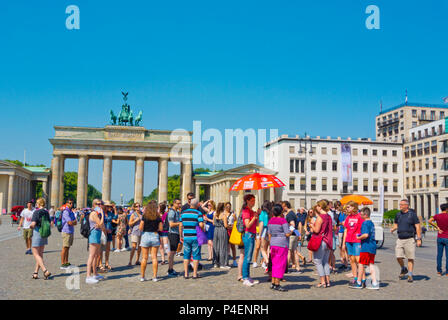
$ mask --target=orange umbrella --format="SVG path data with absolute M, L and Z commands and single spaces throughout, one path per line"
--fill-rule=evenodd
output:
M 373 201 L 366 197 L 361 195 L 357 195 L 353 194 L 354 195 L 349 195 L 344 197 L 340 200 L 342 205 L 344 205 L 350 201 L 353 201 L 361 205 L 372 205 L 373 203 Z
M 253 190 L 258 190 L 270 188 L 274 188 L 286 186 L 281 180 L 276 177 L 272 175 L 268 175 L 257 173 L 255 173 L 241 178 L 235 182 L 229 190 L 230 191 Z

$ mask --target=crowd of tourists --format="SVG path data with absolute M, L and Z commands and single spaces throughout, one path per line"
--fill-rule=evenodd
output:
M 36 260 L 32 279 L 38 279 L 41 269 L 45 280 L 52 276 L 45 265 L 43 253 L 54 225 L 61 234 L 62 245 L 61 256 L 61 269 L 67 269 L 72 267 L 69 261 L 69 251 L 73 244 L 75 225 L 80 224 L 80 232 L 87 240 L 88 251 L 86 284 L 95 284 L 104 279 L 103 274 L 113 270 L 110 261 L 110 253 L 129 251 L 129 266 L 137 265 L 140 269 L 140 280 L 144 283 L 149 256 L 152 267 L 152 281 L 158 281 L 158 266 L 168 264 L 168 277 L 201 278 L 201 246 L 205 248 L 206 259 L 213 267 L 228 270 L 232 268 L 238 268 L 237 280 L 246 286 L 253 286 L 260 282 L 251 278 L 251 268 L 262 268 L 267 280 L 271 282 L 271 290 L 288 291 L 280 284 L 285 281 L 284 273 L 293 272 L 302 274 L 306 265 L 314 265 L 319 278 L 316 288 L 332 287 L 331 274 L 345 271 L 351 279 L 349 288 L 379 290 L 380 284 L 376 272 L 375 258 L 376 252 L 375 227 L 370 218 L 370 209 L 366 207 L 360 208 L 356 202 L 351 201 L 344 205 L 337 201 L 319 200 L 311 209 L 299 208 L 296 212 L 288 201 L 274 202 L 264 201 L 259 209 L 255 210 L 256 197 L 251 194 L 244 195 L 242 208 L 233 209 L 230 203 L 215 203 L 212 199 L 202 202 L 190 192 L 184 205 L 177 198 L 171 203 L 151 201 L 144 206 L 135 202 L 128 209 L 96 198 L 92 203 L 92 208 L 75 209 L 73 200 L 69 199 L 62 208 L 46 210 L 44 198 L 27 203 L 27 208 L 22 211 L 18 229 L 22 229 L 27 248 L 26 254 L 32 254 Z M 397 261 L 401 268 L 399 278 L 407 277 L 408 282 L 412 282 L 416 246 L 421 246 L 421 227 L 416 212 L 409 208 L 409 202 L 405 199 L 400 202 L 400 212 L 396 215 L 391 232 L 397 231 L 398 237 L 395 250 Z M 437 274 L 442 275 L 442 262 L 443 250 L 448 250 L 448 205 L 442 204 L 440 213 L 431 218 L 429 222 L 438 230 Z M 183 256 L 183 270 L 174 271 L 174 256 Z M 366 282 L 366 267 L 369 267 L 371 281 Z M 338 250 L 341 265 L 336 268 L 336 256 Z

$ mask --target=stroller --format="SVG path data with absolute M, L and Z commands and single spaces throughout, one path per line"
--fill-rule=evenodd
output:
M 19 224 L 20 220 L 20 215 L 22 211 L 24 208 L 24 206 L 14 206 L 11 210 L 11 226 L 13 226 L 15 224 Z

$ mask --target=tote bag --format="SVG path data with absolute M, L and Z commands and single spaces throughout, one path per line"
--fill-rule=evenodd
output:
M 234 223 L 230 237 L 229 241 L 230 243 L 235 245 L 242 246 L 243 244 L 242 237 L 242 233 L 240 233 L 237 229 L 236 223 Z
M 323 238 L 321 234 L 317 235 L 316 234 L 312 234 L 311 238 L 308 243 L 307 249 L 313 251 L 318 251 L 321 245 L 322 241 Z
M 198 243 L 199 246 L 203 246 L 202 245 L 207 243 L 207 239 L 208 240 L 206 235 L 199 226 L 196 226 L 196 230 Z

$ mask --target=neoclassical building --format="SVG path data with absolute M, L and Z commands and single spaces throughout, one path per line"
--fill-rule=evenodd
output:
M 49 192 L 49 183 L 51 174 L 49 168 L 43 167 L 22 167 L 6 161 L 0 161 L 0 213 L 5 214 L 11 212 L 11 208 L 18 205 L 25 206 L 25 203 L 30 200 L 36 198 L 36 188 L 38 183 L 42 182 L 43 197 L 48 200 Z
M 90 159 L 103 159 L 102 196 L 104 201 L 111 201 L 111 192 L 113 160 L 131 160 L 135 162 L 135 172 L 134 201 L 142 203 L 143 193 L 144 161 L 158 161 L 158 175 L 159 201 L 167 200 L 168 172 L 168 161 L 181 162 L 181 195 L 182 201 L 186 201 L 186 194 L 193 190 L 192 181 L 192 132 L 184 131 L 148 130 L 144 127 L 126 126 L 107 126 L 102 128 L 55 126 L 55 137 L 49 140 L 53 147 L 53 157 L 51 165 L 52 178 L 51 183 L 51 205 L 57 207 L 63 204 L 63 192 L 64 188 L 63 181 L 65 159 L 78 159 L 77 207 L 87 207 L 87 191 L 89 164 Z

